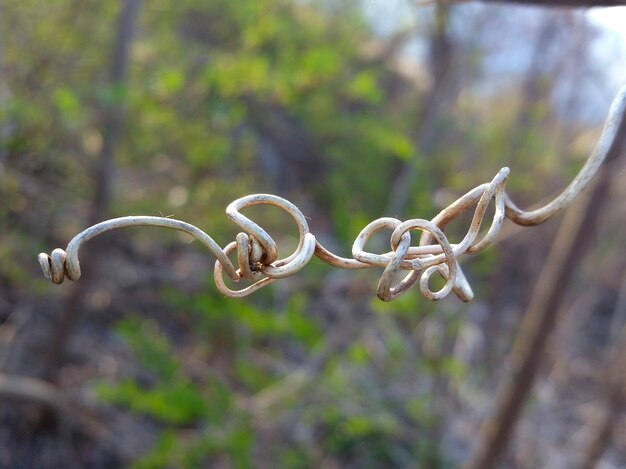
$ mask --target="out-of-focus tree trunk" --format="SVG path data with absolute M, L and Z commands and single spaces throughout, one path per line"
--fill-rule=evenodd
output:
M 538 33 L 534 47 L 530 64 L 523 81 L 519 110 L 512 127 L 513 131 L 513 137 L 510 141 L 510 153 L 519 157 L 525 153 L 524 143 L 532 126 L 534 112 L 540 102 L 545 102 L 548 97 L 549 89 L 549 83 L 546 79 L 547 74 L 545 57 L 558 32 L 557 15 L 550 14 L 543 23 Z
M 581 469 L 594 469 L 611 441 L 617 423 L 623 417 L 626 406 L 626 363 L 624 359 L 626 355 L 626 324 L 624 324 L 617 341 L 607 357 L 607 365 L 604 371 L 604 408 L 601 416 L 591 433 L 583 448 L 580 462 L 577 467 Z M 626 281 L 624 281 L 614 308 L 614 315 L 619 315 L 626 307 Z
M 114 158 L 115 150 L 118 144 L 124 121 L 124 108 L 123 97 L 129 60 L 128 59 L 141 0 L 124 0 L 118 22 L 117 35 L 111 61 L 110 90 L 111 97 L 110 102 L 106 103 L 104 110 L 102 147 L 98 160 L 95 172 L 95 192 L 88 224 L 98 223 L 108 210 L 111 200 L 114 176 Z
M 577 467 L 581 469 L 592 469 L 596 467 L 606 449 L 609 445 L 613 435 L 616 425 L 623 416 L 624 409 L 626 405 L 626 399 L 624 393 L 624 369 L 611 371 L 615 374 L 607 385 L 605 401 L 605 407 L 602 411 L 602 415 L 596 425 L 584 447 L 581 461 Z M 622 346 L 622 354 L 626 353 L 626 348 Z M 618 368 L 617 364 L 612 368 Z
M 555 331 L 552 341 L 552 357 L 553 362 L 549 376 L 550 383 L 555 389 L 559 390 L 565 387 L 570 382 L 571 376 L 571 363 L 574 352 L 574 348 L 577 344 L 576 339 L 583 326 L 592 314 L 594 305 L 598 300 L 600 293 L 598 285 L 590 284 L 588 289 L 585 290 L 580 296 L 570 303 L 564 302 L 559 313 L 559 317 L 563 317 Z
M 494 467 L 499 457 L 506 448 L 525 403 L 532 388 L 535 376 L 541 362 L 546 343 L 557 322 L 557 313 L 563 301 L 570 279 L 583 258 L 593 238 L 600 214 L 608 198 L 610 183 L 615 164 L 626 150 L 626 118 L 622 116 L 614 139 L 609 150 L 604 164 L 596 177 L 596 183 L 592 190 L 579 204 L 568 211 L 537 282 L 508 360 L 509 371 L 500 384 L 495 396 L 492 411 L 482 424 L 475 444 L 469 459 L 464 465 L 464 469 L 489 469 Z
M 4 113 L 7 108 L 6 104 L 9 98 L 9 92 L 3 80 L 4 74 L 4 50 L 2 24 L 0 20 L 0 109 Z M 7 134 L 9 130 L 9 122 L 6 115 L 0 115 L 0 182 L 4 174 L 4 164 L 7 154 L 6 144 Z M 2 16 L 2 6 L 0 3 L 0 19 Z
M 416 134 L 415 142 L 417 151 L 402 169 L 392 186 L 387 211 L 388 215 L 400 216 L 405 210 L 413 185 L 417 178 L 417 172 L 419 168 L 419 161 L 426 155 L 431 154 L 436 141 L 437 133 L 437 123 L 443 107 L 448 100 L 454 88 L 454 83 L 451 71 L 454 57 L 454 45 L 448 29 L 450 10 L 450 6 L 443 4 L 437 4 L 435 27 L 430 42 L 430 58 L 431 88 L 426 100 L 426 105 L 419 119 L 420 126 Z
M 102 127 L 102 147 L 96 165 L 93 178 L 95 190 L 86 222 L 87 227 L 103 219 L 109 209 L 112 197 L 115 166 L 115 153 L 123 127 L 125 111 L 123 98 L 129 59 L 129 53 L 140 7 L 141 0 L 123 0 L 119 16 L 110 70 L 108 100 L 104 105 Z M 94 273 L 98 268 L 101 250 L 97 248 L 98 240 L 93 240 L 91 244 L 84 247 L 84 257 L 89 259 L 82 270 L 81 282 L 75 284 L 63 303 L 62 316 L 54 331 L 46 361 L 45 377 L 54 381 L 62 362 L 65 347 L 73 326 L 79 315 L 87 293 L 90 290 Z
M 579 110 L 582 104 L 581 82 L 587 77 L 593 76 L 597 72 L 593 71 L 591 46 L 594 33 L 594 29 L 587 19 L 575 15 L 573 21 L 576 21 L 576 27 L 572 29 L 571 43 L 564 55 L 560 73 L 567 82 L 567 97 L 564 103 L 563 114 L 567 116 L 573 116 L 580 115 Z M 576 129 L 573 130 L 571 125 L 565 125 L 559 132 L 556 139 L 557 143 L 556 160 L 557 164 L 565 163 L 568 151 L 568 146 L 575 136 Z
M 283 192 L 291 191 L 305 185 L 307 181 L 321 177 L 325 169 L 321 163 L 320 146 L 307 131 L 290 118 L 286 110 L 268 105 L 261 102 L 253 96 L 246 96 L 244 99 L 252 124 L 262 137 L 265 145 L 260 154 L 260 167 L 273 178 L 274 186 L 278 191 Z

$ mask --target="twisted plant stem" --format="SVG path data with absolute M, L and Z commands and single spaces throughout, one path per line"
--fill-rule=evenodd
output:
M 403 294 L 417 281 L 422 295 L 431 300 L 438 300 L 453 292 L 463 301 L 472 300 L 473 293 L 460 267 L 459 256 L 479 253 L 493 243 L 506 217 L 518 225 L 529 226 L 543 223 L 565 208 L 590 185 L 594 177 L 615 149 L 623 124 L 626 107 L 626 86 L 615 99 L 596 147 L 572 182 L 555 199 L 538 209 L 527 212 L 517 207 L 506 193 L 505 186 L 509 173 L 509 168 L 502 168 L 491 181 L 474 188 L 444 209 L 431 220 L 415 218 L 406 221 L 385 217 L 374 220 L 359 233 L 352 247 L 352 258 L 346 258 L 333 253 L 321 245 L 310 231 L 306 218 L 295 205 L 283 198 L 269 194 L 254 194 L 235 200 L 226 209 L 228 217 L 242 229 L 235 240 L 222 249 L 206 232 L 186 222 L 163 217 L 133 216 L 118 218 L 99 223 L 80 233 L 71 240 L 66 250 L 56 248 L 50 256 L 43 253 L 38 257 L 45 276 L 55 283 L 61 283 L 64 279 L 77 280 L 81 274 L 78 252 L 83 243 L 105 231 L 128 226 L 158 226 L 186 232 L 202 242 L 217 259 L 214 270 L 216 284 L 220 292 L 231 297 L 245 296 L 274 281 L 297 273 L 315 256 L 336 268 L 355 269 L 380 267 L 384 270 L 378 285 L 377 294 L 382 301 L 389 301 Z M 278 244 L 262 227 L 241 213 L 242 208 L 260 204 L 269 204 L 281 208 L 293 218 L 299 231 L 299 243 L 296 251 L 286 258 L 278 259 Z M 446 225 L 474 206 L 474 213 L 466 235 L 458 243 L 451 243 L 443 231 Z M 392 230 L 389 252 L 378 254 L 366 251 L 365 246 L 370 238 L 380 230 Z M 489 204 L 494 201 L 495 213 L 486 234 L 478 238 Z M 438 291 L 431 291 L 428 280 L 436 271 L 446 279 L 444 287 Z M 234 291 L 226 285 L 223 276 L 224 271 L 235 282 L 245 279 L 253 284 Z M 422 233 L 418 246 L 412 246 L 410 233 L 419 229 Z M 394 284 L 396 274 L 400 269 L 409 272 L 402 280 Z M 227 256 L 236 251 L 238 270 Z

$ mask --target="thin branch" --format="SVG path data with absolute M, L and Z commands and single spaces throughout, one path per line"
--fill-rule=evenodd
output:
M 626 1 L 614 0 L 602 0 L 598 1 L 584 0 L 480 0 L 486 3 L 491 3 L 514 4 L 549 7 L 570 7 L 579 8 L 602 7 L 611 7 L 615 6 L 626 5 Z
M 626 1 L 620 0 L 602 0 L 598 1 L 586 0 L 480 0 L 481 2 L 491 4 L 524 5 L 542 7 L 569 8 L 612 7 L 626 5 Z M 456 4 L 469 3 L 469 0 L 419 0 L 416 6 L 429 6 L 435 4 Z
M 604 373 L 604 408 L 600 419 L 593 428 L 588 440 L 584 444 L 580 463 L 577 467 L 581 469 L 592 469 L 596 467 L 612 438 L 616 425 L 623 415 L 626 405 L 626 394 L 624 390 L 626 383 L 626 366 L 624 362 L 626 355 L 626 324 L 624 324 L 618 337 L 611 349 L 607 357 Z M 626 277 L 622 284 L 614 310 L 614 316 L 619 316 L 626 303 Z
M 105 428 L 74 399 L 69 399 L 57 386 L 36 378 L 4 374 L 0 372 L 0 403 L 8 400 L 22 402 L 30 402 L 42 405 L 52 411 L 60 418 L 66 419 L 89 435 L 95 438 L 101 438 L 105 433 Z

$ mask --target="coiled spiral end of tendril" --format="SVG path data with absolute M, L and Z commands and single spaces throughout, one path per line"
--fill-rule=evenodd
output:
M 56 284 L 61 284 L 66 277 L 71 280 L 78 280 L 81 274 L 79 265 L 77 260 L 72 263 L 68 262 L 68 257 L 66 251 L 60 248 L 57 248 L 49 255 L 45 253 L 40 253 L 37 257 L 45 278 Z

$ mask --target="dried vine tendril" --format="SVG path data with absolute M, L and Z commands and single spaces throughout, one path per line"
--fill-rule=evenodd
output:
M 615 98 L 596 147 L 576 177 L 562 193 L 544 207 L 531 211 L 520 210 L 511 200 L 504 190 L 509 171 L 508 167 L 501 169 L 492 180 L 471 190 L 444 209 L 431 220 L 419 219 L 401 220 L 385 217 L 374 220 L 361 230 L 352 247 L 352 258 L 341 257 L 324 248 L 310 231 L 305 217 L 295 205 L 283 198 L 269 194 L 248 195 L 232 202 L 226 209 L 227 216 L 243 230 L 223 249 L 204 231 L 186 222 L 165 217 L 131 216 L 112 219 L 97 224 L 81 232 L 70 241 L 66 250 L 56 249 L 49 255 L 41 253 L 38 258 L 46 278 L 58 284 L 66 278 L 77 281 L 81 275 L 78 253 L 82 243 L 108 230 L 130 226 L 154 226 L 168 228 L 188 233 L 206 246 L 217 258 L 214 269 L 215 281 L 220 292 L 231 297 L 245 296 L 274 281 L 297 273 L 315 256 L 335 267 L 346 269 L 358 269 L 380 267 L 384 269 L 378 285 L 377 294 L 382 301 L 389 301 L 401 295 L 417 282 L 422 295 L 431 300 L 438 300 L 453 292 L 463 301 L 470 301 L 474 296 L 459 264 L 460 255 L 479 253 L 492 243 L 506 218 L 519 225 L 530 226 L 542 223 L 567 206 L 587 187 L 601 166 L 617 135 L 617 130 L 626 113 L 626 86 Z M 262 227 L 241 213 L 241 209 L 258 204 L 274 205 L 284 210 L 294 219 L 299 231 L 299 242 L 295 252 L 281 260 L 276 242 Z M 467 234 L 460 242 L 452 245 L 443 231 L 445 225 L 473 207 L 474 213 Z M 365 246 L 370 238 L 380 230 L 391 230 L 389 252 L 376 254 L 366 251 Z M 478 240 L 479 234 L 488 206 L 493 199 L 495 206 L 495 213 L 486 234 Z M 224 272 L 235 282 L 245 279 L 254 283 L 239 290 L 232 290 L 224 283 Z M 437 271 L 447 281 L 439 291 L 431 291 L 428 280 Z M 414 229 L 422 232 L 418 246 L 412 246 L 410 233 Z M 404 278 L 393 284 L 399 270 L 408 272 Z M 228 256 L 236 251 L 238 266 L 233 265 Z

